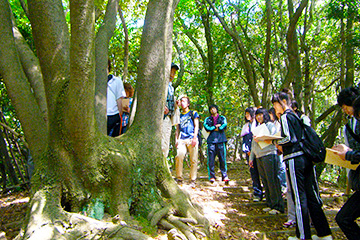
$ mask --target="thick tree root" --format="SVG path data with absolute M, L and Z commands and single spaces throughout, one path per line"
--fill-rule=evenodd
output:
M 31 200 L 29 218 L 28 223 L 25 229 L 21 230 L 15 240 L 20 240 L 24 239 L 31 240 L 47 240 L 54 239 L 58 240 L 77 239 L 111 239 L 148 240 L 152 238 L 142 233 L 123 224 L 115 224 L 111 222 L 104 222 L 80 214 L 67 212 L 62 209 L 59 204 L 54 204 L 56 198 L 56 194 L 52 195 L 53 191 L 38 191 Z

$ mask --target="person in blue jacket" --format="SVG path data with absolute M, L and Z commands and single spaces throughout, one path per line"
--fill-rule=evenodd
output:
M 219 161 L 220 165 L 220 169 L 222 177 L 222 181 L 228 184 L 229 180 L 227 173 L 226 156 L 226 146 L 227 138 L 226 140 L 225 130 L 227 126 L 227 121 L 225 117 L 218 114 L 218 105 L 210 105 L 209 110 L 211 116 L 207 117 L 204 122 L 204 127 L 206 131 L 210 132 L 210 133 L 207 139 L 208 149 L 208 165 L 209 179 L 211 183 L 214 183 L 216 179 L 215 174 L 215 157 L 218 156 Z

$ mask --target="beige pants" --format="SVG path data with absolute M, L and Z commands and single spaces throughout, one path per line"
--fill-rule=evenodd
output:
M 190 157 L 190 180 L 195 181 L 197 176 L 197 172 L 198 152 L 198 142 L 194 148 L 191 144 L 192 140 L 193 139 L 189 139 L 183 140 L 179 139 L 178 142 L 177 151 L 177 155 L 175 159 L 176 163 L 176 178 L 179 180 L 183 180 L 182 176 L 183 168 L 183 160 L 187 152 L 188 151 L 189 151 Z
M 175 114 L 171 118 L 168 116 L 163 120 L 162 133 L 162 151 L 165 158 L 167 158 L 169 153 L 169 149 L 170 143 L 171 134 L 172 126 L 174 126 L 180 123 L 180 112 L 178 107 L 176 107 L 175 110 Z
M 169 153 L 170 138 L 171 136 L 172 124 L 171 120 L 169 116 L 168 116 L 163 120 L 162 133 L 162 151 L 165 158 L 167 158 L 167 157 Z

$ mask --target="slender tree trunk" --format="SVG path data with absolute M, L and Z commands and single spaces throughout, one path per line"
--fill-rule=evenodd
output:
M 266 13 L 267 25 L 266 38 L 265 47 L 264 68 L 264 84 L 262 96 L 262 106 L 266 108 L 268 107 L 269 98 L 268 97 L 268 93 L 270 78 L 269 66 L 270 58 L 271 37 L 271 33 L 272 25 L 271 18 L 272 13 L 271 0 L 266 0 Z
M 120 5 L 119 4 L 118 12 L 123 26 L 125 39 L 124 40 L 124 63 L 123 74 L 122 78 L 123 82 L 125 82 L 127 78 L 128 72 L 129 53 L 129 35 L 128 30 L 125 19 L 123 15 L 123 12 Z
M 207 61 L 208 59 L 207 77 L 206 90 L 208 94 L 207 101 L 208 105 L 209 105 L 213 104 L 214 76 L 214 67 L 215 69 L 214 56 L 213 43 L 211 34 L 210 19 L 210 15 L 208 10 L 205 5 L 201 15 L 201 19 L 204 26 L 205 33 L 205 37 L 207 44 Z
M 11 159 L 8 153 L 8 152 L 4 138 L 4 136 L 2 131 L 0 128 L 0 142 L 1 160 L 4 164 L 7 174 L 8 172 L 9 178 L 10 180 L 13 185 L 17 185 L 19 184 L 19 180 L 17 176 L 14 168 L 12 162 L 11 164 Z
M 346 50 L 345 31 L 345 27 L 344 20 L 342 17 L 340 20 L 340 40 L 341 44 L 340 61 L 340 83 L 341 89 L 343 89 L 350 86 L 349 84 L 348 86 L 346 81 L 345 83 L 345 70 L 346 72 L 345 66 L 346 54 Z M 342 12 L 344 12 L 344 5 L 342 5 Z
M 219 14 L 214 5 L 210 0 L 206 0 L 214 12 L 214 13 L 219 20 L 222 25 L 224 29 L 232 38 L 235 42 L 237 49 L 238 49 L 241 56 L 241 62 L 244 67 L 244 71 L 246 78 L 246 83 L 248 84 L 250 95 L 252 96 L 255 106 L 260 106 L 261 104 L 258 95 L 258 90 L 256 84 L 256 79 L 254 76 L 254 68 L 250 59 L 249 56 L 250 55 L 238 33 L 237 33 L 235 28 L 231 29 L 230 28 L 225 21 L 223 17 Z
M 96 35 L 95 44 L 96 73 L 95 90 L 95 113 L 96 121 L 98 128 L 102 133 L 106 134 L 107 130 L 106 125 L 107 120 L 106 117 L 106 101 L 107 85 L 108 65 L 107 67 L 108 59 L 108 52 L 109 42 L 113 34 L 114 30 L 116 26 L 116 21 L 117 9 L 119 5 L 119 0 L 109 0 L 106 9 L 106 13 L 103 22 Z
M 288 56 L 289 62 L 288 71 L 283 87 L 289 87 L 290 83 L 293 83 L 294 96 L 301 107 L 302 103 L 302 98 L 301 94 L 302 86 L 302 76 L 301 69 L 299 52 L 298 45 L 298 38 L 296 30 L 298 21 L 301 15 L 303 10 L 306 6 L 309 0 L 302 0 L 300 4 L 295 13 L 293 9 L 293 0 L 288 0 L 288 7 L 290 23 L 287 34 Z
M 346 66 L 345 85 L 348 86 L 352 86 L 354 83 L 354 74 L 355 70 L 354 61 L 354 50 L 352 40 L 353 42 L 353 15 L 354 15 L 353 11 L 349 10 L 348 9 L 348 14 L 346 28 L 346 44 L 345 42 Z

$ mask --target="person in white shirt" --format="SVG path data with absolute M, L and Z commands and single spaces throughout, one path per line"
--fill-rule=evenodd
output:
M 122 104 L 122 100 L 126 95 L 123 84 L 121 78 L 114 76 L 110 74 L 107 81 L 107 135 L 114 137 L 119 136 L 121 128 Z M 111 69 L 110 61 L 108 63 L 108 73 Z

